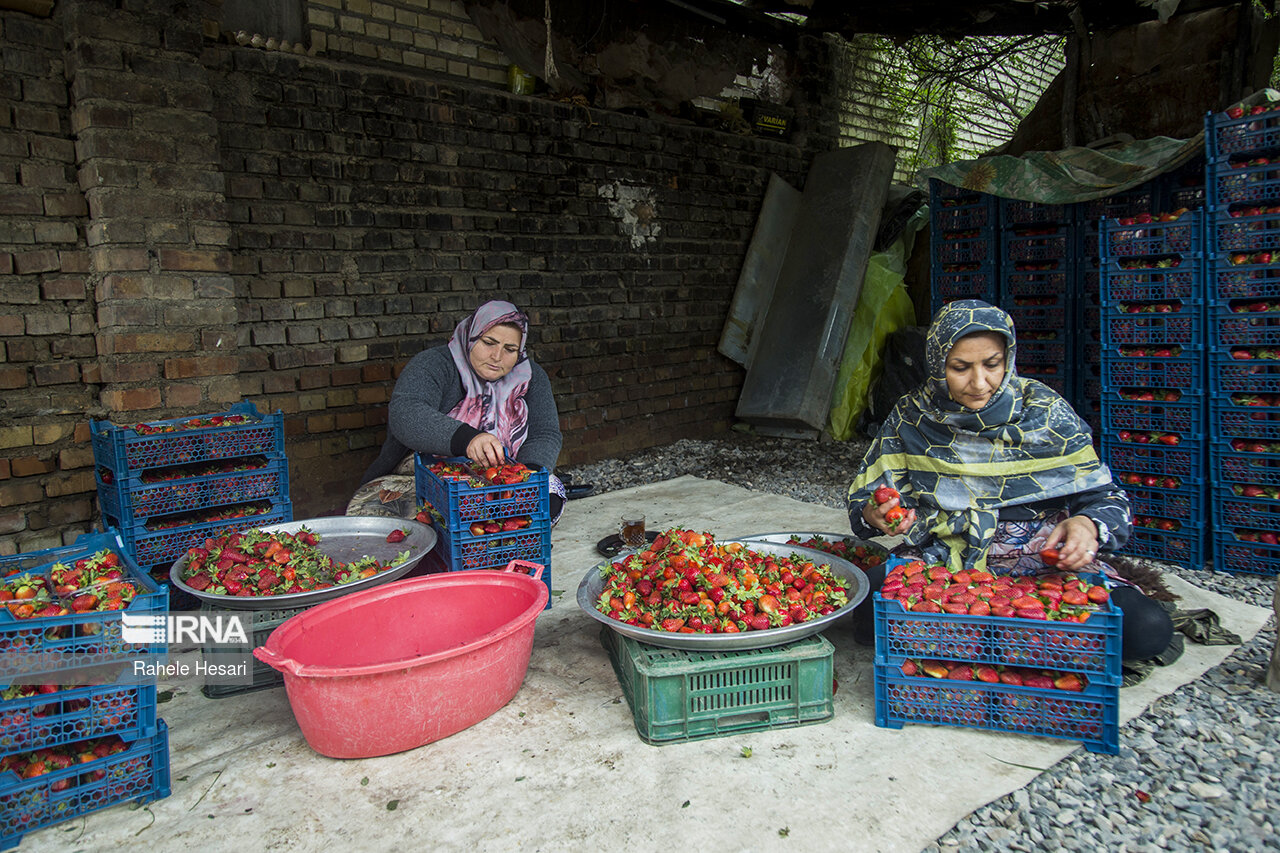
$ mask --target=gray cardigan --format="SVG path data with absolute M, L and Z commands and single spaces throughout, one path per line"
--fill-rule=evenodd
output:
M 388 433 L 380 454 L 362 476 L 362 484 L 393 471 L 405 456 L 414 451 L 443 456 L 463 456 L 471 439 L 482 431 L 449 417 L 448 413 L 463 399 L 465 393 L 462 382 L 447 345 L 441 345 L 421 352 L 411 359 L 396 381 L 389 407 Z M 518 460 L 553 471 L 562 445 L 558 414 L 547 373 L 538 365 L 530 360 L 531 376 L 525 399 L 528 410 L 528 433 L 517 455 Z

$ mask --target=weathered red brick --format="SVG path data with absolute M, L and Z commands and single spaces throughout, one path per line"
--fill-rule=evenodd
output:
M 59 259 L 57 249 L 46 249 L 14 253 L 14 265 L 16 273 L 22 275 L 54 271 L 59 270 Z
M 54 470 L 54 461 L 52 457 L 25 456 L 11 459 L 11 472 L 14 477 L 29 477 L 48 473 Z
M 164 365 L 164 374 L 167 379 L 185 379 L 202 376 L 233 375 L 237 372 L 238 362 L 234 357 L 212 356 L 198 356 L 189 358 L 174 358 L 166 359 Z
M 196 250 L 163 249 L 159 251 L 160 269 L 166 270 L 209 271 L 226 272 L 230 271 L 230 253 L 224 249 Z
M 0 506 L 15 506 L 43 501 L 45 495 L 44 490 L 39 482 L 28 480 L 19 481 L 11 480 L 0 485 Z
M 14 389 L 27 387 L 28 383 L 28 371 L 26 367 L 12 366 L 0 366 L 0 389 Z
M 161 402 L 160 390 L 153 388 L 130 388 L 126 389 L 112 389 L 102 392 L 102 402 L 111 412 L 130 412 L 158 408 Z

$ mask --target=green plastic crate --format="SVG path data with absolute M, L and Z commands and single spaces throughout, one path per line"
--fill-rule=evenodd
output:
M 233 611 L 205 603 L 200 610 L 207 613 L 232 612 L 251 619 L 250 644 L 244 647 L 226 645 L 215 647 L 218 652 L 251 654 L 253 648 L 264 645 L 271 632 L 289 618 L 308 608 L 260 610 L 241 610 Z M 245 685 L 206 683 L 201 692 L 208 698 L 220 698 L 283 685 L 283 674 L 252 656 L 250 663 L 252 684 Z
M 818 634 L 786 645 L 742 651 L 704 652 L 664 648 L 639 642 L 605 627 L 600 635 L 634 718 L 639 737 L 647 743 L 660 745 L 741 733 L 825 722 L 833 717 L 833 646 Z

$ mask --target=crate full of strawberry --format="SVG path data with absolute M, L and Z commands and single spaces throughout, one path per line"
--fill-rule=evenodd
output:
M 1206 117 L 1206 135 L 1207 155 L 1211 161 L 1230 156 L 1273 150 L 1280 147 L 1280 114 L 1275 103 L 1248 105 L 1236 104 L 1219 113 L 1212 113 Z
M 128 523 L 143 517 L 191 511 L 203 508 L 267 499 L 287 499 L 289 494 L 287 461 L 282 454 L 271 458 L 261 455 L 143 470 L 139 476 L 117 477 L 107 468 L 97 467 L 99 502 L 103 513 Z
M 1213 566 L 1215 571 L 1268 576 L 1280 575 L 1280 545 L 1270 543 L 1275 534 L 1274 528 L 1265 530 L 1259 529 L 1237 528 L 1220 531 L 1215 527 L 1212 546 Z
M 547 472 L 515 462 L 486 467 L 474 466 L 465 458 L 448 459 L 415 454 L 415 487 L 418 504 L 428 504 L 438 512 L 451 532 L 460 532 L 467 529 L 472 522 L 528 515 L 536 520 L 549 519 L 549 477 Z
M 155 684 L 136 681 L 128 667 L 122 665 L 111 680 L 92 679 L 82 683 L 14 684 L 0 691 L 0 754 L 56 746 L 92 737 L 114 735 L 130 740 L 155 734 L 157 701 Z
M 170 790 L 170 765 L 167 726 L 159 720 L 154 735 L 127 742 L 116 736 L 95 738 L 57 747 L 45 747 L 28 752 L 10 754 L 0 760 L 0 847 L 10 847 L 19 843 L 25 834 L 103 808 L 127 802 L 144 803 L 169 796 Z
M 120 520 L 104 514 L 104 524 L 119 528 L 128 550 L 138 564 L 149 567 L 164 563 L 171 564 L 185 554 L 189 548 L 200 546 L 206 538 L 215 537 L 250 528 L 292 521 L 292 503 L 286 500 L 263 500 L 166 515 L 149 517 L 139 522 L 121 525 Z
M 134 643 L 123 640 L 121 613 L 142 614 L 164 613 L 168 607 L 168 590 L 143 573 L 127 553 L 115 531 L 83 535 L 72 545 L 45 551 L 0 558 L 0 664 L 0 683 L 58 670 L 126 661 L 141 655 L 163 655 L 166 650 L 164 643 Z
M 927 566 L 924 561 L 891 558 L 885 582 L 874 597 L 877 663 L 900 665 L 906 658 L 926 658 L 996 666 L 1005 665 L 1075 671 L 1100 684 L 1119 684 L 1121 613 L 1109 603 L 1109 593 L 1101 576 L 1051 572 L 1038 576 L 1010 577 L 983 571 L 952 570 L 942 565 Z M 1047 567 L 1057 557 L 1050 551 L 1043 554 Z
M 105 421 L 92 420 L 90 424 L 95 463 L 112 471 L 117 478 L 145 469 L 260 454 L 284 455 L 283 413 L 263 415 L 252 402 L 243 401 L 224 413 L 180 418 L 121 426 Z
M 895 729 L 909 723 L 953 726 L 1080 741 L 1088 751 L 1115 755 L 1119 752 L 1118 684 L 1105 684 L 1075 672 L 1045 670 L 1033 667 L 989 666 L 931 660 L 910 659 L 899 663 L 876 663 L 874 677 L 876 726 Z

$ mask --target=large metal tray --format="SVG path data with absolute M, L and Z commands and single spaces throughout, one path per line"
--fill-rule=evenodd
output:
M 848 591 L 849 604 L 830 614 L 785 627 L 731 634 L 686 634 L 660 631 L 629 625 L 609 618 L 595 609 L 595 604 L 604 588 L 601 570 L 606 562 L 589 569 L 578 586 L 577 600 L 580 607 L 587 615 L 613 630 L 638 641 L 661 647 L 705 651 L 730 651 L 761 648 L 790 643 L 823 631 L 848 614 L 869 595 L 869 582 L 863 571 L 848 561 L 818 550 L 758 540 L 737 539 L 722 542 L 739 542 L 757 553 L 784 557 L 797 554 L 817 563 L 830 565 L 833 573 L 844 582 Z M 621 553 L 610 563 L 620 560 L 635 551 L 628 550 Z
M 360 516 L 335 516 L 308 519 L 253 528 L 272 533 L 296 533 L 304 526 L 320 538 L 317 548 L 333 559 L 346 564 L 368 556 L 386 562 L 408 549 L 410 557 L 403 563 L 371 577 L 338 586 L 304 592 L 269 596 L 230 596 L 198 591 L 186 585 L 181 578 L 189 561 L 186 554 L 171 567 L 170 579 L 175 588 L 183 591 L 204 602 L 228 609 L 259 610 L 302 608 L 400 578 L 413 568 L 437 544 L 437 532 L 430 526 L 410 519 Z M 403 528 L 409 531 L 405 539 L 396 543 L 388 543 L 385 538 L 394 530 Z

